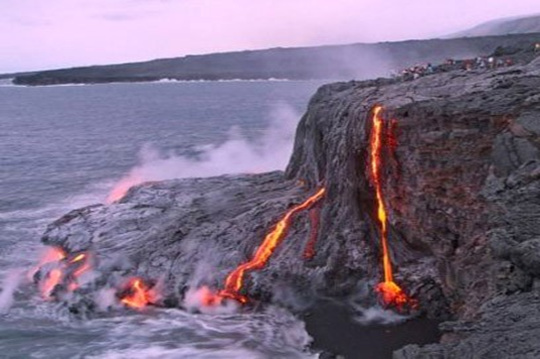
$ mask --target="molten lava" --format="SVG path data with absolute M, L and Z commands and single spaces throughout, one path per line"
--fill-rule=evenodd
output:
M 383 163 L 382 158 L 383 154 L 384 122 L 382 116 L 383 107 L 378 105 L 373 109 L 372 126 L 370 141 L 370 165 L 371 179 L 375 188 L 377 207 L 377 216 L 380 227 L 381 243 L 383 254 L 382 260 L 384 275 L 384 281 L 378 284 L 376 291 L 379 295 L 384 305 L 390 307 L 396 307 L 399 311 L 406 306 L 415 307 L 415 301 L 409 298 L 403 290 L 394 282 L 393 277 L 392 265 L 389 252 L 387 226 L 388 221 L 382 188 L 382 173 Z M 390 146 L 395 146 L 395 143 L 391 143 Z
M 315 255 L 315 247 L 318 234 L 319 223 L 320 219 L 320 208 L 316 206 L 309 211 L 310 221 L 311 225 L 310 229 L 310 233 L 308 241 L 306 244 L 303 255 L 304 259 L 312 259 Z
M 44 298 L 50 299 L 55 287 L 59 284 L 63 283 L 67 285 L 67 291 L 75 291 L 79 286 L 78 281 L 79 277 L 91 269 L 90 258 L 88 254 L 84 253 L 79 254 L 72 259 L 68 260 L 66 253 L 61 249 L 56 247 L 50 247 L 44 254 L 40 260 L 39 265 L 28 273 L 33 277 L 41 269 L 45 269 L 42 273 L 43 276 L 40 280 L 39 287 Z
M 122 179 L 117 183 L 111 191 L 106 199 L 106 204 L 110 204 L 117 201 L 122 199 L 126 195 L 130 188 L 139 184 L 143 182 L 143 178 L 135 174 L 131 174 L 130 176 Z
M 39 265 L 31 269 L 28 274 L 30 279 L 34 278 L 35 274 L 44 266 L 49 264 L 59 266 L 61 265 L 61 261 L 66 258 L 66 254 L 61 248 L 55 247 L 49 247 L 43 254 L 39 261 Z M 45 277 L 40 280 L 39 288 L 43 297 L 49 299 L 54 289 L 63 279 L 63 271 L 59 268 L 53 268 L 47 273 Z
M 302 203 L 291 208 L 277 224 L 271 232 L 267 234 L 263 242 L 256 252 L 253 258 L 249 261 L 238 266 L 235 270 L 230 273 L 226 279 L 225 288 L 219 292 L 219 296 L 235 299 L 242 303 L 246 303 L 248 299 L 239 292 L 243 286 L 244 277 L 246 272 L 251 270 L 260 269 L 264 267 L 275 250 L 285 236 L 287 229 L 290 227 L 292 218 L 299 212 L 309 208 L 320 200 L 325 195 L 325 188 L 321 188 L 317 192 Z
M 61 281 L 63 277 L 63 273 L 61 269 L 55 268 L 50 271 L 42 282 L 40 288 L 41 286 L 41 291 L 44 298 L 49 299 L 54 289 Z
M 68 291 L 74 291 L 79 288 L 78 278 L 91 269 L 89 254 L 83 253 L 78 255 L 72 259 L 68 262 L 71 268 L 73 266 L 78 266 L 72 271 L 71 276 L 71 281 L 68 286 Z
M 84 261 L 73 273 L 73 275 L 76 279 L 86 272 L 91 269 L 90 263 L 89 262 L 88 255 L 83 253 L 78 255 L 68 263 L 73 264 L 78 263 Z
M 128 294 L 121 299 L 121 302 L 127 306 L 136 309 L 142 309 L 154 301 L 155 295 L 151 289 L 139 278 L 133 278 L 130 283 L 128 290 Z
M 60 248 L 56 247 L 50 247 L 44 254 L 40 260 L 40 266 L 42 266 L 45 264 L 53 262 L 58 262 L 66 258 L 66 255 L 64 251 Z

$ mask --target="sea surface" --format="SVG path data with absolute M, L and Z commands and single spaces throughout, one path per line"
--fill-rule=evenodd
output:
M 142 313 L 127 313 L 85 320 L 72 317 L 62 305 L 42 300 L 26 274 L 36 263 L 42 248 L 40 237 L 48 223 L 70 210 L 95 203 L 104 203 L 120 182 L 135 174 L 142 180 L 278 169 L 283 169 L 289 156 L 294 128 L 319 82 L 261 82 L 115 84 L 84 86 L 28 87 L 0 86 L 0 277 L 2 291 L 0 295 L 0 358 L 297 358 L 312 357 L 304 349 L 309 340 L 303 322 L 282 309 L 271 306 L 259 312 L 216 315 L 195 314 L 173 309 L 150 309 Z

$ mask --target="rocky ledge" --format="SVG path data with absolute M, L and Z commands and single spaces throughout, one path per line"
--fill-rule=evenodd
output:
M 374 105 L 383 105 L 388 149 L 383 153 L 381 186 L 388 217 L 388 238 L 396 282 L 418 301 L 420 314 L 451 321 L 442 324 L 442 343 L 424 347 L 408 346 L 394 354 L 395 358 L 534 358 L 540 351 L 536 337 L 540 334 L 537 285 L 540 270 L 540 57 L 527 65 L 497 70 L 450 71 L 403 83 L 383 80 L 329 84 L 318 89 L 298 127 L 293 155 L 286 172 L 147 183 L 131 189 L 123 199 L 111 205 L 97 205 L 73 211 L 50 225 L 43 237 L 44 244 L 59 247 L 71 256 L 82 252 L 91 254 L 95 274 L 70 293 L 59 285 L 51 294 L 77 312 L 90 312 L 96 309 L 96 292 L 118 287 L 129 277 L 136 276 L 159 283 L 160 296 L 155 305 L 181 306 L 187 290 L 205 286 L 216 291 L 223 287 L 227 275 L 240 264 L 249 261 L 267 233 L 292 205 L 298 205 L 322 187 L 327 189 L 323 199 L 295 215 L 285 236 L 265 266 L 248 272 L 241 293 L 254 301 L 307 305 L 318 296 L 343 296 L 362 293 L 364 305 L 376 305 L 377 299 L 373 289 L 383 276 L 375 190 L 369 169 L 370 141 Z M 37 277 L 46 277 L 48 268 L 44 266 Z

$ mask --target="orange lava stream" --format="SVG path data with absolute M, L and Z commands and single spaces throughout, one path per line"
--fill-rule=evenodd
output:
M 59 263 L 66 258 L 66 254 L 61 248 L 57 247 L 49 247 L 43 254 L 39 261 L 39 265 L 31 269 L 28 274 L 29 278 L 32 279 L 42 266 L 53 263 Z M 47 273 L 46 277 L 40 280 L 39 288 L 43 297 L 46 299 L 50 299 L 53 289 L 62 281 L 63 275 L 62 270 L 58 268 L 54 268 Z
M 382 170 L 383 131 L 382 106 L 378 105 L 373 109 L 372 130 L 370 140 L 370 167 L 372 180 L 376 190 L 377 210 L 377 217 L 380 225 L 382 252 L 383 250 L 383 259 L 384 281 L 377 285 L 376 290 L 383 302 L 387 306 L 392 306 L 401 309 L 407 305 L 413 306 L 413 300 L 409 298 L 403 290 L 394 282 L 391 259 L 389 254 L 387 228 L 388 219 L 383 196 L 382 185 L 382 177 L 381 168 Z
M 141 309 L 153 301 L 154 296 L 152 292 L 145 284 L 141 279 L 135 278 L 130 285 L 130 294 L 121 299 L 122 303 L 132 308 Z
M 301 211 L 309 208 L 323 197 L 325 193 L 325 188 L 321 188 L 317 192 L 302 203 L 291 208 L 277 224 L 273 230 L 267 234 L 263 242 L 260 246 L 251 260 L 240 265 L 227 276 L 225 284 L 225 288 L 219 292 L 219 296 L 235 299 L 242 303 L 247 303 L 247 298 L 239 293 L 243 285 L 243 282 L 246 271 L 260 269 L 264 267 L 275 250 L 284 238 L 286 231 L 290 226 L 293 216 Z
M 315 249 L 318 232 L 320 216 L 320 208 L 314 207 L 309 212 L 311 225 L 309 237 L 308 241 L 305 246 L 303 255 L 304 259 L 308 260 L 314 258 L 315 254 L 316 254 Z
M 79 255 L 74 258 L 74 259 L 70 261 L 71 264 L 79 262 L 83 260 L 85 261 L 82 266 L 81 266 L 75 270 L 73 274 L 75 278 L 79 278 L 82 274 L 91 269 L 91 267 L 88 261 L 87 255 L 85 254 L 79 254 Z
M 42 283 L 41 286 L 41 291 L 44 298 L 49 299 L 51 296 L 52 292 L 57 285 L 61 282 L 63 275 L 62 271 L 59 269 L 52 269 L 48 274 L 46 278 Z

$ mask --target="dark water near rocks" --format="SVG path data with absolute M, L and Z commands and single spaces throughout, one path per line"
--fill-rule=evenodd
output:
M 212 166 L 223 172 L 245 171 L 250 169 L 240 162 L 263 158 L 253 169 L 259 171 L 283 168 L 289 156 L 286 144 L 291 144 L 294 127 L 319 83 L 311 82 L 226 82 L 210 83 L 124 84 L 27 88 L 0 86 L 0 274 L 3 289 L 18 284 L 12 304 L 6 290 L 0 296 L 0 358 L 299 358 L 311 356 L 304 348 L 310 340 L 303 322 L 282 309 L 270 307 L 258 313 L 242 313 L 217 315 L 191 314 L 176 310 L 150 310 L 145 313 L 121 313 L 105 318 L 86 320 L 75 320 L 59 305 L 41 300 L 24 274 L 36 261 L 40 248 L 39 238 L 47 223 L 71 209 L 103 201 L 119 179 L 137 164 L 157 179 L 179 176 L 212 175 Z M 209 157 L 201 164 L 193 157 L 201 153 Z M 238 151 L 253 152 L 258 156 L 238 156 Z M 159 158 L 173 158 L 175 161 L 156 161 L 156 151 Z M 154 150 L 142 150 L 142 161 L 139 152 L 150 144 Z M 280 150 L 271 147 L 277 140 Z

